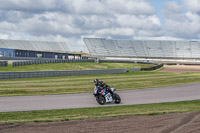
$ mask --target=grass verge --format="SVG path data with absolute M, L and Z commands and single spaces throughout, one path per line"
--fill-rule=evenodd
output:
M 104 81 L 106 83 L 112 87 L 114 87 L 118 90 L 129 90 L 136 89 L 149 88 L 165 86 L 178 85 L 188 83 L 192 83 L 199 82 L 200 80 L 200 73 L 175 73 L 155 72 L 157 71 L 149 72 L 145 72 L 139 71 L 141 72 L 132 72 L 120 74 L 113 74 L 91 75 L 74 76 L 56 77 L 34 78 L 24 79 L 2 80 L 0 80 L 0 96 L 8 96 L 31 95 L 44 95 L 59 94 L 82 93 L 88 93 L 88 92 L 92 93 L 94 87 L 93 84 L 93 80 L 97 78 Z
M 23 112 L 18 112 L 0 113 L 0 123 L 12 123 L 31 122 L 45 122 L 62 121 L 75 120 L 88 119 L 92 119 L 110 117 L 128 116 L 139 115 L 155 115 L 167 113 L 188 112 L 195 111 L 199 111 L 200 109 L 200 100 L 195 100 L 193 101 L 176 102 L 170 103 L 161 103 L 151 104 L 135 105 L 115 106 L 100 107 L 86 108 L 69 109 L 57 110 L 37 111 Z
M 32 65 L 20 66 L 12 67 L 10 63 L 8 67 L 0 67 L 0 72 L 20 71 L 48 71 L 65 70 L 83 70 L 100 69 L 112 69 L 127 68 L 129 70 L 131 68 L 143 68 L 155 66 L 152 64 L 147 64 L 129 63 L 104 63 L 86 62 L 80 63 L 76 62 L 78 63 L 59 63 L 41 64 L 36 64 Z

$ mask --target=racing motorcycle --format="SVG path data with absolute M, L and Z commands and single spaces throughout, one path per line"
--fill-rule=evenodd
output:
M 93 91 L 95 91 L 94 94 L 95 98 L 96 96 L 96 100 L 100 105 L 104 105 L 106 103 L 114 103 L 118 104 L 122 101 L 121 100 L 120 96 L 116 93 L 114 93 L 115 89 L 116 88 L 110 88 L 110 89 L 113 93 L 112 95 L 106 88 L 102 89 L 99 88 Z

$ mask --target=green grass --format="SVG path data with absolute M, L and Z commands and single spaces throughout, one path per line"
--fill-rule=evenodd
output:
M 81 93 L 85 93 L 89 92 L 92 93 L 94 87 L 93 84 L 93 80 L 97 78 L 104 81 L 106 83 L 112 87 L 114 87 L 118 90 L 126 90 L 137 89 L 157 87 L 166 86 L 177 85 L 181 84 L 190 83 L 200 82 L 200 73 L 175 73 L 155 72 L 157 71 L 149 72 L 145 72 L 141 71 L 139 72 L 132 72 L 120 74 L 113 74 L 91 75 L 74 76 L 56 77 L 34 78 L 25 79 L 5 80 L 0 80 L 0 96 L 8 96 L 31 95 L 41 95 L 58 94 Z
M 0 113 L 0 123 L 10 123 L 29 122 L 43 122 L 62 121 L 75 120 L 88 119 L 92 119 L 108 117 L 130 116 L 137 115 L 155 115 L 167 113 L 186 112 L 199 111 L 200 109 L 200 100 L 195 100 L 193 101 L 176 102 L 172 103 L 161 103 L 151 104 L 135 105 L 115 106 L 100 107 L 71 109 L 55 110 L 40 111 L 20 112 L 16 112 Z
M 128 63 L 97 63 L 91 62 L 93 63 L 58 63 L 42 64 L 28 65 L 24 66 L 20 66 L 12 67 L 10 63 L 8 67 L 0 67 L 0 72 L 17 71 L 47 71 L 64 70 L 83 70 L 100 69 L 112 69 L 125 68 L 129 69 L 130 68 L 141 68 L 150 67 L 154 65 L 152 64 L 146 64 Z
M 120 74 L 87 75 L 77 76 L 52 77 L 38 78 L 21 79 L 5 80 L 0 80 L 0 96 L 7 96 L 30 95 L 40 95 L 59 94 L 80 93 L 84 93 L 88 92 L 92 93 L 93 89 L 93 80 L 97 78 L 105 82 L 112 87 L 114 87 L 118 90 L 123 90 L 138 89 L 156 87 L 176 85 L 188 83 L 194 83 L 200 81 L 200 73 L 169 73 L 153 71 L 151 72 L 144 72 L 132 72 Z M 129 116 L 136 115 L 154 115 L 168 113 L 183 112 L 200 111 L 200 100 L 196 100 L 194 101 L 190 101 L 170 103 L 162 103 L 152 104 L 136 105 L 97 107 L 99 108 L 82 108 L 74 109 L 52 110 L 40 111 L 20 112 L 16 112 L 0 113 L 0 123 L 8 123 L 31 122 L 40 122 L 63 121 L 73 120 L 90 119 L 109 117 Z M 141 67 L 149 67 L 140 65 L 136 66 L 131 66 L 138 64 L 114 63 L 101 63 L 97 64 L 89 63 L 63 63 L 59 64 L 46 64 L 15 67 L 1 67 L 0 71 L 29 71 L 52 70 L 65 70 L 108 69 L 120 68 Z

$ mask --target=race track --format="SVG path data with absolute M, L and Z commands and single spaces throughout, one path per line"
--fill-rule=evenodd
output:
M 90 107 L 103 107 L 97 103 L 91 92 L 91 93 L 76 94 L 56 95 L 34 96 L 24 96 L 4 97 L 0 97 L 0 112 L 6 112 L 25 111 L 42 110 L 63 109 L 75 108 Z M 122 102 L 121 104 L 120 104 L 116 106 L 123 105 L 144 104 L 150 103 L 171 102 L 180 101 L 193 100 L 200 99 L 200 83 L 195 83 L 191 84 L 187 84 L 167 87 L 148 88 L 144 89 L 133 90 L 121 91 L 117 91 L 117 93 L 121 96 Z M 114 106 L 117 104 L 108 104 L 106 105 L 102 105 L 104 106 Z

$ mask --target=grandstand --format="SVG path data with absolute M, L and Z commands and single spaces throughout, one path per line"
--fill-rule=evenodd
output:
M 89 51 L 92 56 L 101 57 L 127 57 L 140 58 L 144 58 L 173 59 L 199 59 L 200 57 L 200 42 L 198 41 L 172 41 L 158 40 L 160 41 L 154 40 L 116 40 L 100 38 L 84 38 L 84 42 L 86 45 Z
M 77 58 L 77 55 L 80 59 L 82 55 L 78 54 L 72 54 L 70 50 L 65 42 L 53 42 L 37 41 L 33 41 L 15 40 L 6 40 L 0 39 L 0 57 L 14 57 L 37 58 L 45 58 L 62 59 Z

